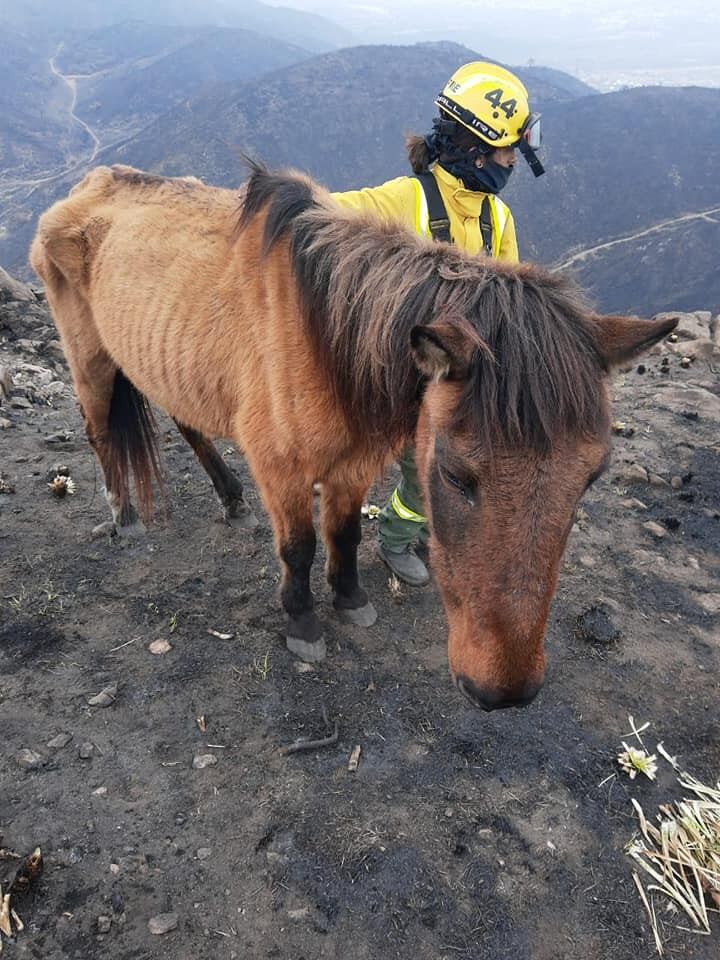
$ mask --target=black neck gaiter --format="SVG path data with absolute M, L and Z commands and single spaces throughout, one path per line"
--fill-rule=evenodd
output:
M 483 168 L 479 168 L 474 164 L 480 152 L 474 150 L 468 153 L 461 151 L 448 135 L 442 132 L 442 121 L 436 118 L 433 122 L 433 132 L 424 138 L 427 147 L 430 162 L 438 162 L 441 167 L 460 180 L 467 189 L 478 192 L 497 194 L 506 186 L 513 168 L 502 166 L 493 161 L 485 153 Z
M 482 168 L 476 167 L 474 159 L 469 158 L 449 163 L 439 161 L 440 165 L 450 173 L 460 179 L 464 186 L 469 190 L 494 194 L 500 193 L 507 183 L 513 168 L 503 166 L 491 160 L 486 155 Z

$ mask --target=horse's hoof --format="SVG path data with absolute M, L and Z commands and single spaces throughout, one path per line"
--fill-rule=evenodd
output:
M 365 605 L 354 609 L 341 609 L 336 608 L 336 612 L 341 622 L 361 627 L 370 627 L 377 621 L 377 611 L 369 600 Z
M 146 527 L 139 519 L 129 524 L 121 524 L 115 523 L 115 529 L 118 536 L 124 539 L 132 540 L 142 538 L 146 533 Z
M 317 662 L 325 659 L 327 653 L 325 641 L 322 635 L 322 625 L 314 610 L 309 610 L 296 617 L 289 617 L 285 633 L 287 650 L 306 662 Z
M 286 645 L 288 650 L 300 659 L 306 662 L 318 662 L 324 660 L 327 654 L 326 642 L 322 636 L 316 641 L 307 641 L 300 638 L 287 635 L 286 638 Z
M 228 525 L 237 529 L 251 530 L 255 528 L 259 525 L 259 521 L 257 517 L 247 504 L 242 501 L 234 501 L 230 506 L 226 507 L 224 515 L 225 521 Z

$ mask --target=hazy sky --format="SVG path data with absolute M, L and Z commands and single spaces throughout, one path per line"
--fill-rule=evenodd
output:
M 289 6 L 321 14 L 354 31 L 360 42 L 415 42 L 427 40 L 451 39 L 507 63 L 523 63 L 532 58 L 535 62 L 587 75 L 653 72 L 672 80 L 678 72 L 692 81 L 693 72 L 716 73 L 720 83 L 720 4 L 711 0 L 634 0 L 486 0 L 445 0 L 441 7 L 438 0 L 282 0 L 264 0 L 276 6 Z

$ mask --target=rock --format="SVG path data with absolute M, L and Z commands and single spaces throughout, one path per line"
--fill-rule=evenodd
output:
M 615 624 L 605 603 L 600 603 L 591 606 L 588 610 L 581 614 L 576 618 L 574 631 L 575 637 L 588 643 L 606 646 L 617 642 L 621 637 L 621 632 Z
M 102 797 L 107 796 L 108 792 L 108 788 L 105 786 L 101 786 L 92 791 L 92 795 Z
M 648 483 L 648 471 L 642 466 L 633 463 L 627 466 L 618 477 L 620 481 L 627 484 Z
M 117 530 L 114 521 L 108 520 L 96 525 L 92 530 L 90 534 L 90 540 L 96 540 L 105 537 L 111 537 L 117 535 Z
M 48 748 L 55 750 L 60 750 L 69 744 L 73 738 L 71 733 L 60 733 L 46 744 Z
M 200 847 L 196 852 L 196 856 L 198 860 L 204 860 L 209 858 L 212 853 L 212 849 L 207 847 Z
M 172 645 L 165 639 L 157 639 L 149 644 L 148 649 L 153 655 L 160 655 L 168 653 L 172 649 Z
M 43 766 L 45 760 L 39 753 L 27 748 L 23 748 L 16 756 L 16 761 L 21 768 L 28 770 L 36 770 Z
M 125 905 L 122 897 L 119 893 L 115 892 L 111 895 L 110 902 L 115 914 L 121 914 L 125 912 Z
M 630 439 L 635 433 L 635 428 L 622 421 L 614 421 L 611 426 L 612 430 L 614 434 L 623 436 Z
M 648 509 L 647 505 L 637 498 L 627 498 L 620 501 L 620 505 L 628 509 L 642 510 L 643 511 Z
M 89 741 L 86 741 L 79 745 L 78 751 L 78 755 L 81 760 L 87 760 L 91 758 L 94 752 L 95 748 L 93 743 Z
M 5 418 L 0 418 L 0 430 L 4 430 L 9 429 L 13 427 L 13 422 Z
M 118 692 L 118 683 L 114 683 L 104 688 L 99 694 L 98 694 L 87 700 L 89 706 L 96 706 L 104 708 L 111 706 L 116 701 Z
M 209 754 L 197 755 L 193 757 L 192 765 L 194 769 L 204 769 L 208 767 L 216 765 L 218 762 L 217 756 Z
M 61 344 L 59 340 L 54 339 L 49 341 L 45 344 L 44 353 L 54 360 L 58 360 L 64 363 L 66 358 Z
M 0 401 L 10 398 L 13 388 L 13 380 L 9 368 L 3 365 L 0 365 Z
M 670 483 L 671 488 L 675 490 L 680 490 L 683 486 L 683 482 L 681 476 L 672 476 Z
M 9 480 L 7 476 L 0 469 L 0 494 L 5 494 L 9 495 L 15 493 L 15 486 L 13 482 Z
M 148 922 L 148 927 L 151 934 L 156 935 L 163 935 L 177 928 L 178 924 L 178 914 L 174 912 L 155 915 Z
M 15 409 L 32 409 L 32 404 L 26 397 L 16 396 L 11 398 L 10 399 L 10 406 Z
M 714 615 L 720 613 L 720 593 L 708 593 L 702 594 L 694 592 L 693 597 L 698 604 L 706 613 Z
M 653 395 L 651 399 L 652 406 L 656 409 L 667 409 L 688 419 L 709 419 L 720 423 L 720 398 L 709 390 L 697 385 L 689 386 L 685 384 L 672 384 L 666 389 Z
M 73 435 L 71 431 L 67 430 L 62 430 L 48 435 L 44 438 L 47 445 L 64 444 L 72 443 L 73 439 Z
M 50 482 L 57 476 L 70 477 L 70 470 L 69 466 L 63 463 L 57 463 L 45 472 L 45 478 L 46 482 Z
M 32 302 L 36 301 L 36 296 L 29 286 L 13 278 L 0 266 L 0 303 L 15 302 Z
M 97 932 L 100 934 L 106 934 L 110 931 L 112 923 L 112 918 L 108 916 L 102 915 L 98 917 L 96 922 L 97 926 Z
M 654 521 L 649 521 L 642 524 L 644 529 L 657 539 L 663 539 L 667 533 L 666 529 L 662 526 Z
M 669 487 L 668 481 L 658 474 L 654 473 L 648 473 L 648 479 L 649 483 L 653 486 L 660 487 Z
M 665 318 L 678 317 L 678 323 L 675 329 L 675 342 L 690 341 L 702 338 L 708 338 L 712 314 L 708 311 L 695 311 L 680 314 L 666 313 L 657 314 L 656 317 Z

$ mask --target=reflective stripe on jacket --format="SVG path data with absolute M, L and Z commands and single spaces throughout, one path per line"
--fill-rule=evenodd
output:
M 514 222 L 509 208 L 499 197 L 468 190 L 459 180 L 436 164 L 432 170 L 439 187 L 449 220 L 452 242 L 471 255 L 482 254 L 483 243 L 479 220 L 483 198 L 489 195 L 493 229 L 493 255 L 506 262 L 517 263 L 519 259 Z M 428 208 L 424 192 L 419 181 L 412 177 L 398 177 L 379 186 L 331 194 L 340 205 L 364 212 L 374 212 L 384 219 L 403 222 L 418 234 L 430 237 Z

